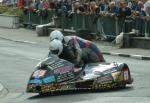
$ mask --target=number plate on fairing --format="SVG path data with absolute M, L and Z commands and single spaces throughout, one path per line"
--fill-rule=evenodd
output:
M 125 70 L 124 73 L 124 80 L 128 80 L 129 79 L 129 75 L 128 70 Z
M 47 70 L 39 70 L 41 69 L 37 70 L 33 73 L 32 77 L 37 78 L 44 77 L 45 74 Z

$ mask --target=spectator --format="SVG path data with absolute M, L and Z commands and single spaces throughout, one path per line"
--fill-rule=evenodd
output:
M 146 14 L 146 16 L 150 16 L 150 11 L 149 13 L 150 5 L 150 0 L 146 1 L 148 2 L 145 2 L 144 6 L 144 10 Z
M 134 20 L 132 22 L 132 32 L 138 33 L 137 34 L 138 36 L 142 36 L 142 31 L 143 25 L 139 25 L 139 24 L 143 24 L 145 22 L 142 20 L 145 18 L 146 14 L 144 10 L 143 9 L 143 2 L 139 1 L 134 1 L 134 5 L 132 7 L 132 15 L 131 15 Z M 141 19 L 142 17 L 143 19 Z
M 146 15 L 147 16 L 143 19 L 146 19 L 145 24 L 145 34 L 144 32 L 145 36 L 145 37 L 149 37 L 150 35 L 150 34 L 147 33 L 150 32 L 149 28 L 150 26 L 150 22 L 148 22 L 150 19 L 150 0 L 146 1 L 144 4 L 144 8 Z
M 101 0 L 100 4 L 99 5 L 100 11 L 103 12 L 107 12 L 108 10 L 108 2 L 105 0 Z
M 131 9 L 136 11 L 140 11 L 141 9 L 140 5 L 139 4 L 138 0 L 132 0 L 132 4 Z
M 97 30 L 97 35 L 96 39 L 100 39 L 104 40 L 107 39 L 106 34 L 105 36 L 103 25 L 104 17 L 107 15 L 108 11 L 108 1 L 104 0 L 100 0 L 98 3 L 99 10 L 98 8 L 99 11 L 97 13 L 97 19 L 98 17 L 96 26 Z
M 142 7 L 141 3 L 136 0 L 132 0 L 131 12 L 133 17 L 135 16 L 139 16 L 139 14 L 141 11 L 141 7 Z
M 127 8 L 127 2 L 123 1 L 121 3 L 120 1 L 120 6 L 118 10 L 118 16 L 120 17 L 124 17 L 132 15 L 131 14 L 131 10 L 128 6 Z
M 138 1 L 138 5 L 142 8 L 144 8 L 144 2 L 142 1 Z
M 55 5 L 55 11 L 57 16 L 62 16 L 62 1 L 59 1 L 55 2 L 56 7 Z
M 75 1 L 74 4 L 74 12 L 78 14 L 83 14 L 81 13 L 85 12 L 85 8 L 84 7 L 79 1 Z
M 63 1 L 57 1 L 56 4 L 56 8 L 55 6 L 56 11 L 56 15 L 59 16 L 65 15 L 66 17 L 68 15 L 69 7 L 67 0 Z
M 119 31 L 118 29 L 120 35 L 121 32 L 125 32 L 124 22 L 125 23 L 126 16 L 130 16 L 131 14 L 131 10 L 128 6 L 127 8 L 127 2 L 126 1 L 122 1 L 121 3 L 120 1 L 120 6 L 117 12 L 119 14 L 117 14 L 119 18 L 118 19 L 118 25 L 121 25 L 118 27 Z M 118 34 L 117 33 L 117 35 L 118 35 Z
M 90 10 L 90 4 L 88 2 L 83 4 L 85 11 L 86 14 L 89 14 Z
M 48 10 L 49 8 L 49 2 L 46 0 L 43 4 L 43 9 Z
M 91 1 L 90 4 L 90 14 L 97 14 L 99 11 L 99 9 L 95 1 Z
M 35 0 L 35 9 L 38 10 L 38 5 L 40 4 L 40 0 Z
M 118 6 L 117 8 L 116 5 L 114 1 L 113 1 L 109 3 L 108 12 L 111 13 L 116 14 L 118 10 Z
M 128 6 L 131 10 L 132 7 L 132 3 L 131 0 L 129 0 L 127 1 L 128 5 L 127 8 Z
M 53 0 L 49 0 L 49 5 L 50 9 L 54 9 L 55 7 L 55 1 Z
M 40 1 L 38 5 L 38 10 L 42 10 L 43 8 L 43 1 L 41 0 Z

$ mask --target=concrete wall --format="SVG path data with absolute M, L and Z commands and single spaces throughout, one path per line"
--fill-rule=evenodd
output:
M 1 15 L 0 16 L 0 27 L 11 28 L 18 28 L 19 26 L 19 17 L 17 16 Z
M 123 48 L 137 48 L 150 49 L 150 37 L 137 37 L 137 35 L 133 33 L 125 33 L 123 39 Z
M 150 49 L 150 37 L 147 38 L 143 37 L 133 37 L 131 40 L 131 47 L 140 48 L 146 49 Z

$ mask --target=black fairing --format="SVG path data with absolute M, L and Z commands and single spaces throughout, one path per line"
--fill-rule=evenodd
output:
M 76 79 L 76 75 L 77 75 L 74 71 L 74 65 L 71 63 L 65 60 L 61 59 L 59 59 L 59 58 L 55 56 L 53 56 L 46 58 L 46 59 L 39 63 L 36 67 L 36 69 L 31 76 L 29 82 L 29 84 L 34 84 L 39 85 L 48 84 L 57 83 L 55 82 L 59 83 L 72 81 Z

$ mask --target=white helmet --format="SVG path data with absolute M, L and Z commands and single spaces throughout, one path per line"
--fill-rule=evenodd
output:
M 51 32 L 49 36 L 50 40 L 51 41 L 55 39 L 57 39 L 61 41 L 63 40 L 63 33 L 62 35 L 61 31 L 57 30 L 55 30 Z
M 59 56 L 61 53 L 63 49 L 63 45 L 61 41 L 56 39 L 55 39 L 51 41 L 50 44 L 49 48 L 52 54 L 55 54 Z

